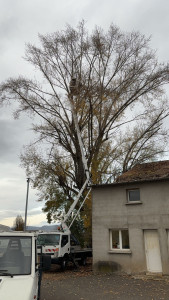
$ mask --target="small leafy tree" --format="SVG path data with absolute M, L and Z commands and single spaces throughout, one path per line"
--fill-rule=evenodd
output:
M 24 231 L 24 221 L 21 215 L 17 215 L 17 216 L 14 222 L 14 230 L 17 231 Z

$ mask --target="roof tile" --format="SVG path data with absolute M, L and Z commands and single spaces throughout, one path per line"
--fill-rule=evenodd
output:
M 116 182 L 127 182 L 136 181 L 147 180 L 160 179 L 169 177 L 169 160 L 164 160 L 166 161 L 160 161 L 148 163 L 140 164 L 135 165 L 132 169 L 124 173 L 120 176 L 117 178 Z

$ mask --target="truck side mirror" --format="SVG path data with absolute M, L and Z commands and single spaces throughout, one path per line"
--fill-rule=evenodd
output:
M 45 271 L 49 271 L 51 267 L 51 257 L 46 255 L 42 255 L 42 270 Z

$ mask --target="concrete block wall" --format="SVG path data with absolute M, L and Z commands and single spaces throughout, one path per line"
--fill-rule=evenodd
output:
M 129 273 L 146 273 L 147 270 L 144 241 L 144 230 L 149 229 L 154 229 L 158 230 L 162 263 L 163 274 L 169 274 L 169 252 L 167 238 L 167 229 L 169 229 L 169 182 L 152 182 L 129 184 L 109 185 L 97 187 L 94 187 L 92 193 L 93 204 L 92 208 L 93 252 L 93 266 L 95 271 L 117 271 Z M 131 253 L 110 253 L 109 229 L 128 229 L 129 233 L 130 247 Z M 140 188 L 141 204 L 127 204 L 126 189 Z

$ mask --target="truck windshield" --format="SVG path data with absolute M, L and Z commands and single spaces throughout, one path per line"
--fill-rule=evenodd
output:
M 39 245 L 59 245 L 60 237 L 60 235 L 58 234 L 40 234 L 39 236 L 38 234 L 37 243 Z
M 31 248 L 32 250 L 32 241 L 31 237 L 25 237 L 15 236 L 4 237 L 0 236 L 0 276 L 19 275 L 27 275 L 31 273 L 31 269 L 32 253 Z

